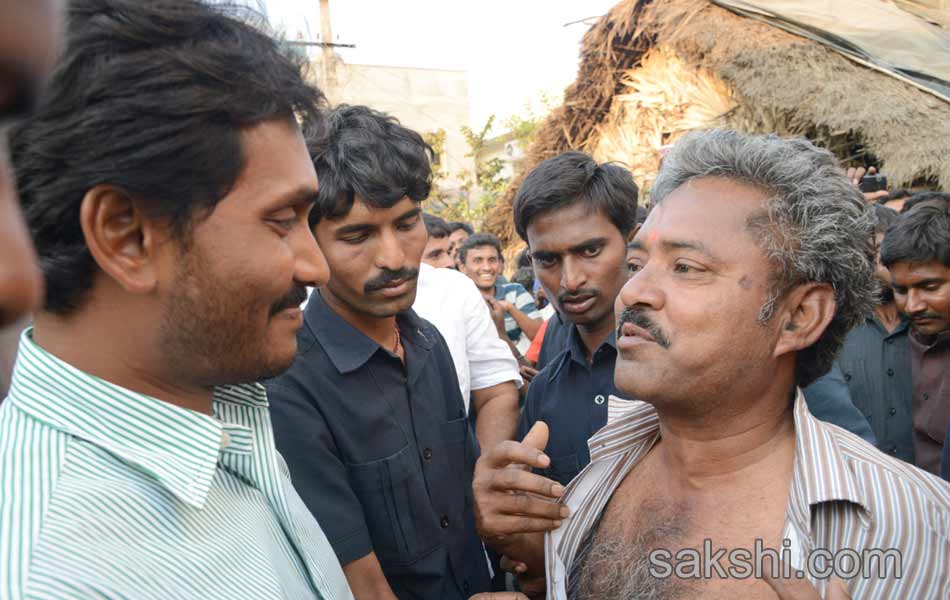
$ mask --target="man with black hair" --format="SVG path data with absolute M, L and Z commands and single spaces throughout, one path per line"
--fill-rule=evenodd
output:
M 489 305 L 493 319 L 512 346 L 512 350 L 517 358 L 526 351 L 543 322 L 530 292 L 518 283 L 499 281 L 504 264 L 500 244 L 497 237 L 489 233 L 477 233 L 464 241 L 457 254 L 457 260 L 460 271 L 472 279 Z
M 423 213 L 424 224 L 428 235 L 428 239 L 423 253 L 422 262 L 436 268 L 451 268 L 455 265 L 450 252 L 449 228 L 447 223 L 439 217 L 428 213 Z
M 430 148 L 419 134 L 400 125 L 396 119 L 366 107 L 342 105 L 329 113 L 325 134 L 312 138 L 310 152 L 321 187 L 308 221 L 329 265 L 330 281 L 311 295 L 298 336 L 297 359 L 287 372 L 268 383 L 277 446 L 286 456 L 293 481 L 308 507 L 325 530 L 357 599 L 460 599 L 488 588 L 488 573 L 483 548 L 474 530 L 471 480 L 476 451 L 451 354 L 439 331 L 411 310 L 427 236 L 420 207 L 431 189 Z
M 898 220 L 887 229 L 881 248 L 881 262 L 889 271 L 897 308 L 910 320 L 910 341 L 913 388 L 912 405 L 915 459 L 917 466 L 939 475 L 941 455 L 950 417 L 950 194 L 931 192 L 914 195 L 906 204 Z
M 63 2 L 59 0 L 0 0 L 0 403 L 6 395 L 15 357 L 19 330 L 17 320 L 25 316 L 39 303 L 42 292 L 42 277 L 35 252 L 21 214 L 6 150 L 6 128 L 17 120 L 26 117 L 36 106 L 46 78 L 52 68 L 59 50 Z
M 911 399 L 912 391 L 909 335 L 909 321 L 899 312 L 895 302 L 889 271 L 880 263 L 880 248 L 886 229 L 899 218 L 896 212 L 880 203 L 872 205 L 875 218 L 874 232 L 875 254 L 875 278 L 880 287 L 878 302 L 862 323 L 849 333 L 836 362 L 843 374 L 853 402 L 869 422 L 880 450 L 910 463 L 914 462 L 912 434 Z
M 296 118 L 319 125 L 324 100 L 278 43 L 229 10 L 190 0 L 75 0 L 70 3 L 67 47 L 37 112 L 11 133 L 11 153 L 25 214 L 45 275 L 46 295 L 33 327 L 23 334 L 9 398 L 0 409 L 0 472 L 6 482 L 0 503 L 0 597 L 110 597 L 351 598 L 347 583 L 323 532 L 293 488 L 273 441 L 266 394 L 255 381 L 282 371 L 293 362 L 304 286 L 326 283 L 327 266 L 306 224 L 319 185 Z
M 453 260 L 457 260 L 457 253 L 463 242 L 470 236 L 474 234 L 474 229 L 470 223 L 459 221 L 448 222 L 450 232 L 449 236 L 450 240 L 450 250 Z

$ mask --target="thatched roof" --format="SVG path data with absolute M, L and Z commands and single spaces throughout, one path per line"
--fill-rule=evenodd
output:
M 563 105 L 553 111 L 539 129 L 535 142 L 528 150 L 524 163 L 525 173 L 544 160 L 572 148 L 600 155 L 611 123 L 617 126 L 636 122 L 622 115 L 621 102 L 631 97 L 629 86 L 643 67 L 644 58 L 661 52 L 694 70 L 703 90 L 723 88 L 721 97 L 740 108 L 722 116 L 722 123 L 741 129 L 806 136 L 831 149 L 847 163 L 865 152 L 878 160 L 893 187 L 925 182 L 930 186 L 950 189 L 950 104 L 897 79 L 848 60 L 830 48 L 752 19 L 739 16 L 704 0 L 623 0 L 589 30 L 583 40 L 577 80 L 567 88 Z M 496 233 L 507 247 L 518 243 L 511 219 L 511 203 L 520 180 L 515 180 L 486 221 L 486 228 Z M 663 144 L 679 136 L 669 131 Z M 627 112 L 636 113 L 636 107 L 628 105 Z

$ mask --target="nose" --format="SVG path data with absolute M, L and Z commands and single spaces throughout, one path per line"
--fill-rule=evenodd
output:
M 637 306 L 645 307 L 654 310 L 660 310 L 665 302 L 665 295 L 655 274 L 645 265 L 628 279 L 618 295 L 615 307 L 618 313 L 626 307 Z
M 582 268 L 581 261 L 577 260 L 571 256 L 567 256 L 563 261 L 561 281 L 561 285 L 563 289 L 569 292 L 573 292 L 583 287 L 586 283 L 586 271 Z
M 399 236 L 390 228 L 385 228 L 381 233 L 375 262 L 377 267 L 381 269 L 393 271 L 399 270 L 405 266 L 405 253 Z
M 909 288 L 906 295 L 905 313 L 911 315 L 923 312 L 927 309 L 927 305 L 923 298 L 921 291 L 914 288 Z
M 312 232 L 307 226 L 298 228 L 295 234 L 293 250 L 295 257 L 295 280 L 305 285 L 313 287 L 322 287 L 329 281 L 330 273 L 327 261 Z
M 25 224 L 19 210 L 19 205 L 13 183 L 9 165 L 6 160 L 4 148 L 0 148 L 0 326 L 7 325 L 34 309 L 41 300 L 43 289 L 43 282 L 36 255 Z

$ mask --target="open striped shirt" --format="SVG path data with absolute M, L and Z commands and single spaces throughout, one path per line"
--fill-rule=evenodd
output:
M 189 411 L 115 385 L 74 368 L 35 345 L 28 329 L 22 337 L 8 399 L 0 406 L 0 599 L 91 598 L 181 599 L 242 598 L 259 600 L 320 598 L 324 600 L 352 598 L 345 577 L 324 534 L 294 490 L 286 466 L 275 449 L 265 393 L 259 384 L 217 388 L 212 416 Z
M 950 591 L 950 484 L 913 466 L 884 454 L 854 434 L 812 417 L 799 390 L 793 409 L 796 441 L 792 483 L 787 504 L 783 537 L 789 540 L 792 566 L 805 571 L 807 557 L 819 550 L 834 554 L 840 550 L 895 549 L 901 553 L 902 577 L 857 577 L 845 580 L 853 598 L 872 600 L 898 598 L 947 598 Z M 659 418 L 652 404 L 610 397 L 608 423 L 589 440 L 591 462 L 570 484 L 561 500 L 571 508 L 571 517 L 558 529 L 545 534 L 545 562 L 548 600 L 567 600 L 567 579 L 579 550 L 616 488 L 659 439 Z M 823 595 L 827 581 L 808 576 Z

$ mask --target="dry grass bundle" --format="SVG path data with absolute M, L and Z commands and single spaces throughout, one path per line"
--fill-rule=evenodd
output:
M 564 104 L 547 117 L 523 163 L 527 171 L 548 158 L 572 148 L 590 152 L 600 159 L 618 160 L 629 165 L 638 181 L 647 187 L 657 167 L 656 149 L 694 126 L 723 125 L 750 132 L 773 132 L 782 135 L 803 135 L 829 149 L 847 163 L 867 153 L 878 160 L 894 186 L 925 182 L 942 190 L 950 186 L 950 105 L 899 80 L 849 61 L 833 50 L 768 25 L 736 15 L 705 0 L 623 0 L 585 34 L 577 80 L 566 90 Z M 508 247 L 518 241 L 511 220 L 511 204 L 520 181 L 516 180 L 485 223 Z

